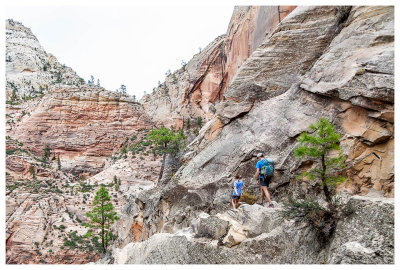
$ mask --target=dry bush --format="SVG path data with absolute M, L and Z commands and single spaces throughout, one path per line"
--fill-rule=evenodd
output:
M 248 191 L 244 191 L 241 196 L 240 201 L 240 202 L 244 202 L 248 204 L 253 205 L 256 201 L 257 203 L 258 197 L 258 196 L 252 194 Z

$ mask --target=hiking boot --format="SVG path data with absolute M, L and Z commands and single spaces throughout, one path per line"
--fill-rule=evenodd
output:
M 265 205 L 262 203 L 257 202 L 256 204 L 260 205 L 261 206 Z
M 274 208 L 274 205 L 273 204 L 269 204 L 268 208 Z

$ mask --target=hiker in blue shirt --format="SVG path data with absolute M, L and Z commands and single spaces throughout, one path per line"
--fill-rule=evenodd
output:
M 239 175 L 235 175 L 234 188 L 234 190 L 232 196 L 232 204 L 234 209 L 235 209 L 241 205 L 241 202 L 239 202 L 242 192 L 242 189 L 245 188 L 244 182 L 238 178 L 240 178 L 240 176 Z
M 256 180 L 258 181 L 258 185 L 260 185 L 261 193 L 261 201 L 260 205 L 263 205 L 264 199 L 264 195 L 269 203 L 269 208 L 273 208 L 274 206 L 272 203 L 267 187 L 269 186 L 272 176 L 267 176 L 262 174 L 261 171 L 264 165 L 264 156 L 262 152 L 257 155 L 258 161 L 256 166 L 257 170 L 256 175 Z

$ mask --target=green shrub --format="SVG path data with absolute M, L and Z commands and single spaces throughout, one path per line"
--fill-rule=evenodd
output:
M 10 150 L 6 150 L 6 155 L 11 155 L 15 153 L 18 149 L 8 149 Z
M 321 206 L 316 200 L 311 198 L 307 198 L 302 200 L 296 200 L 289 196 L 288 200 L 283 203 L 283 209 L 278 212 L 281 218 L 298 220 L 306 222 L 312 226 L 315 230 L 317 234 L 318 238 L 322 244 L 326 244 L 333 233 L 336 227 L 338 217 L 336 211 L 330 211 Z

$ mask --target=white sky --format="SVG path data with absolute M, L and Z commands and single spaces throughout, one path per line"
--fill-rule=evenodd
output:
M 125 84 L 130 95 L 135 94 L 137 98 L 142 97 L 144 90 L 149 94 L 159 81 L 164 82 L 165 72 L 169 69 L 173 71 L 181 67 L 182 60 L 188 61 L 199 51 L 199 47 L 203 48 L 221 34 L 225 34 L 233 11 L 233 5 L 215 6 L 163 6 L 157 5 L 145 6 L 143 1 L 141 6 L 69 6 L 65 5 L 57 6 L 20 6 L 16 7 L 8 6 L 6 10 L 6 17 L 19 21 L 31 29 L 47 52 L 56 56 L 59 62 L 72 68 L 87 81 L 91 75 L 100 80 L 100 84 L 108 90 L 114 90 Z

